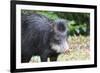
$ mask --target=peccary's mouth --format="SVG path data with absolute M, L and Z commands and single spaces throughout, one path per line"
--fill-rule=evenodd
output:
M 51 44 L 51 49 L 56 51 L 58 53 L 66 53 L 68 50 L 69 49 L 68 44 L 64 45 L 63 44 L 59 44 L 51 43 L 50 46 Z

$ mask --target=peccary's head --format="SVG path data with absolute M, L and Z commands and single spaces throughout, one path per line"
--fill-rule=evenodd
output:
M 59 20 L 55 20 L 55 22 L 53 26 L 53 35 L 50 43 L 51 47 L 51 49 L 55 50 L 57 53 L 63 53 L 67 51 L 69 49 L 67 39 L 67 21 L 63 19 L 57 19 Z

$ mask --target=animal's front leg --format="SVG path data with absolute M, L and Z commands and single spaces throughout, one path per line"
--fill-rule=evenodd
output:
M 44 53 L 41 53 L 40 58 L 41 58 L 41 62 L 47 62 L 48 60 L 48 56 L 49 56 L 51 51 L 48 49 L 47 49 L 42 52 Z
M 47 62 L 47 58 L 49 57 L 43 56 L 39 57 L 41 58 L 41 62 Z

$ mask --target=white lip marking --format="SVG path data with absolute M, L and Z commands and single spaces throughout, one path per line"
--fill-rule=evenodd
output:
M 66 41 L 61 44 L 59 44 L 51 43 L 51 49 L 52 49 L 59 53 L 64 53 L 66 49 L 67 51 L 69 48 L 68 43 Z

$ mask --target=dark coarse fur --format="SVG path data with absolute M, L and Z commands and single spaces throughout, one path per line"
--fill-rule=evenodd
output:
M 52 29 L 52 27 L 51 27 L 53 23 L 53 21 L 48 19 L 48 18 L 42 15 L 37 14 L 33 14 L 29 15 L 22 14 L 21 17 L 21 60 L 22 64 L 24 62 L 29 62 L 30 58 L 31 60 L 32 55 L 39 55 L 41 59 L 41 61 L 47 61 L 47 57 L 53 57 L 51 56 L 55 57 L 53 56 L 57 57 L 58 53 L 57 54 L 54 50 L 50 49 L 50 40 L 53 34 Z M 51 61 L 56 60 L 56 59 L 51 58 Z

